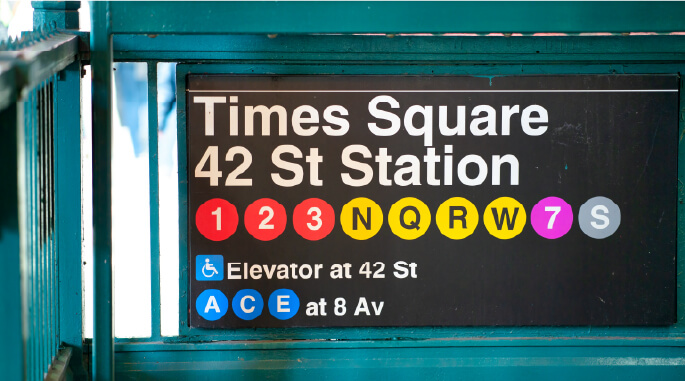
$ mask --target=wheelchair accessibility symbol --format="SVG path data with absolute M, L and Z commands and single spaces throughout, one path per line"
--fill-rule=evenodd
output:
M 196 280 L 201 281 L 216 281 L 223 280 L 224 274 L 223 255 L 198 255 L 196 258 Z
M 202 267 L 202 272 L 205 278 L 210 278 L 214 275 L 219 273 L 218 272 L 214 266 L 210 261 L 210 259 L 205 259 L 206 264 Z M 207 270 L 207 272 L 204 271 Z

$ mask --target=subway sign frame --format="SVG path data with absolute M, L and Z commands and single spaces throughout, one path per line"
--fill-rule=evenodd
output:
M 281 75 L 240 75 L 240 65 L 181 65 L 177 85 L 186 95 L 185 103 L 179 99 L 179 134 L 188 139 L 178 149 L 186 161 L 189 186 L 181 198 L 187 200 L 187 246 L 182 242 L 182 289 L 190 293 L 181 299 L 189 308 L 182 314 L 181 331 L 236 337 L 225 330 L 239 328 L 285 328 L 289 331 L 317 332 L 318 327 L 380 327 L 381 331 L 403 329 L 381 327 L 444 327 L 513 326 L 520 330 L 538 326 L 663 326 L 675 323 L 675 187 L 667 186 L 676 170 L 679 78 L 674 75 L 606 75 L 599 73 L 483 77 L 420 69 L 410 75 L 346 70 L 344 75 Z M 223 211 L 235 208 L 227 239 L 201 231 L 219 220 L 214 212 L 221 206 Z M 263 111 L 280 102 L 287 114 L 286 132 L 275 110 L 269 130 L 259 120 Z M 233 180 L 251 179 L 254 185 L 226 186 L 228 175 L 250 154 L 253 162 Z M 633 163 L 603 176 L 589 158 Z M 660 259 L 631 252 L 629 265 L 619 254 L 646 241 Z M 201 271 L 207 259 L 220 267 L 222 281 L 202 280 Z M 580 131 L 587 126 L 573 115 L 594 105 L 588 113 L 603 133 Z M 605 126 L 618 117 L 619 124 L 643 126 L 619 138 Z M 259 236 L 260 217 L 273 213 L 274 236 Z M 635 185 L 645 183 L 652 187 L 640 197 L 640 214 L 625 201 L 640 192 Z M 603 214 L 621 217 L 609 230 L 596 228 Z M 644 267 L 651 268 L 644 277 L 663 281 L 645 288 L 635 278 Z M 250 137 L 242 120 L 248 107 L 256 117 Z M 222 175 L 212 187 L 210 161 L 216 160 Z M 296 298 L 300 305 L 293 317 L 281 314 Z M 207 108 L 213 107 L 214 135 L 208 135 Z M 648 215 L 644 224 L 630 228 L 634 214 Z M 607 157 L 606 144 L 618 147 L 622 157 Z M 664 229 L 641 236 L 637 233 L 650 224 Z M 411 170 L 414 158 L 419 160 L 418 182 Z M 452 179 L 446 177 L 446 160 L 452 159 Z M 239 108 L 238 120 L 230 119 L 230 106 Z M 433 126 L 429 134 L 425 128 L 430 107 Z M 213 321 L 210 315 L 216 307 L 224 313 Z M 475 225 L 475 229 L 455 230 L 456 225 Z M 361 163 L 371 166 L 371 181 Z M 428 264 L 426 252 L 439 259 Z M 212 302 L 206 290 L 217 290 Z M 384 219 L 378 227 L 376 211 Z M 601 116 L 602 107 L 614 110 Z M 201 135 L 188 131 L 199 126 Z M 634 194 L 616 194 L 619 188 Z

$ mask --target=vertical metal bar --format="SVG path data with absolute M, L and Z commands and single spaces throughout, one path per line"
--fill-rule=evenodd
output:
M 57 320 L 56 307 L 59 303 L 55 290 L 57 289 L 56 278 L 55 263 L 56 255 L 55 251 L 54 222 L 54 145 L 54 99 L 53 95 L 54 87 L 54 73 L 49 80 L 48 89 L 48 106 L 49 110 L 48 115 L 48 176 L 47 180 L 48 184 L 48 207 L 47 224 L 49 244 L 49 253 L 50 295 L 51 303 L 49 307 L 51 315 L 51 339 L 52 345 L 51 349 L 50 362 L 52 363 L 57 352 L 57 348 L 59 344 L 57 338 Z
M 91 5 L 91 58 L 92 80 L 93 173 L 94 267 L 94 327 L 93 350 L 93 379 L 105 381 L 114 379 L 113 316 L 112 279 L 112 250 L 111 177 L 112 137 L 111 121 L 112 99 L 112 42 L 109 9 L 109 3 L 93 1 Z
M 48 149 L 47 162 L 48 174 L 47 181 L 48 195 L 47 224 L 49 248 L 49 264 L 50 284 L 49 288 L 51 304 L 49 305 L 51 317 L 51 347 L 50 362 L 52 363 L 53 359 L 56 354 L 59 343 L 57 339 L 58 326 L 57 307 L 59 303 L 56 292 L 57 286 L 57 276 L 55 263 L 56 257 L 55 246 L 54 223 L 54 199 L 55 195 L 54 188 L 54 81 L 55 75 L 53 74 L 49 80 L 48 87 L 48 129 L 47 133 L 48 141 L 47 147 Z
M 38 111 L 39 97 L 39 89 L 36 89 L 33 94 L 32 109 L 33 117 L 32 115 L 31 148 L 31 175 L 29 179 L 31 186 L 31 200 L 32 204 L 31 211 L 32 224 L 31 228 L 32 232 L 32 238 L 30 243 L 32 259 L 34 264 L 33 281 L 33 297 L 34 311 L 33 318 L 36 331 L 31 334 L 36 347 L 36 355 L 34 359 L 34 366 L 37 380 L 40 375 L 39 371 L 42 349 L 42 343 L 38 334 L 41 332 L 40 322 L 41 311 L 40 300 L 40 261 L 37 253 L 39 237 L 39 216 L 38 212 L 39 208 L 38 199 L 38 166 L 37 162 L 38 146 L 38 138 L 37 134 L 39 127 L 40 119 L 40 115 Z
M 40 188 L 39 192 L 40 210 L 40 236 L 39 249 L 42 273 L 41 299 L 42 303 L 43 329 L 42 333 L 43 349 L 43 361 L 40 372 L 44 374 L 49 366 L 49 356 L 51 343 L 49 338 L 51 328 L 49 324 L 50 317 L 49 304 L 49 282 L 48 261 L 49 259 L 47 233 L 47 173 L 47 141 L 46 137 L 47 127 L 47 81 L 44 81 L 41 88 L 41 123 L 39 132 L 40 152 L 39 156 Z
M 35 342 L 32 337 L 35 327 L 35 308 L 33 294 L 35 287 L 34 281 L 35 271 L 35 266 L 32 253 L 33 227 L 33 182 L 30 180 L 33 172 L 31 158 L 33 153 L 31 147 L 33 124 L 33 91 L 29 91 L 24 108 L 25 125 L 24 130 L 24 140 L 23 145 L 25 152 L 24 160 L 25 164 L 24 180 L 26 185 L 25 191 L 26 199 L 25 225 L 26 231 L 26 239 L 24 240 L 26 248 L 26 279 L 27 291 L 26 295 L 27 315 L 27 329 L 25 333 L 25 337 L 28 343 L 27 370 L 29 379 L 33 379 L 34 367 L 32 366 L 35 356 Z
M 41 211 L 40 196 L 41 186 L 40 179 L 41 175 L 40 170 L 40 133 L 42 121 L 42 111 L 40 107 L 42 100 L 41 86 L 36 89 L 36 101 L 34 105 L 35 120 L 33 152 L 33 165 L 34 176 L 30 179 L 34 184 L 34 191 L 33 195 L 34 201 L 34 227 L 35 235 L 32 243 L 33 249 L 32 251 L 36 262 L 36 278 L 34 281 L 36 285 L 36 291 L 34 295 L 37 308 L 36 320 L 37 322 L 37 330 L 33 336 L 36 337 L 38 348 L 37 365 L 37 374 L 39 377 L 42 366 L 44 347 L 44 341 L 42 340 L 43 324 L 42 288 L 43 266 L 40 253 L 41 247 L 40 243 L 41 239 Z
M 177 91 L 177 164 L 178 180 L 178 214 L 179 240 L 178 244 L 179 252 L 179 334 L 183 335 L 188 332 L 189 326 L 188 297 L 187 289 L 188 281 L 188 234 L 187 230 L 188 222 L 188 197 L 187 186 L 188 182 L 187 169 L 186 124 L 185 108 L 186 100 L 186 94 Z M 185 70 L 179 70 L 177 65 L 176 76 L 176 88 L 181 89 L 185 88 Z
M 38 168 L 40 181 L 38 197 L 39 203 L 39 233 L 38 251 L 41 267 L 41 307 L 42 329 L 41 333 L 42 355 L 41 373 L 46 372 L 49 365 L 48 359 L 50 348 L 49 336 L 50 334 L 49 319 L 48 266 L 48 261 L 46 229 L 46 200 L 47 195 L 46 182 L 46 130 L 47 122 L 46 93 L 47 81 L 44 81 L 40 89 L 41 98 L 39 103 L 41 114 L 38 134 L 39 142 Z
M 53 102 L 53 84 L 54 74 L 49 79 L 47 88 L 48 100 L 48 129 L 46 134 L 48 139 L 47 150 L 47 187 L 48 191 L 47 196 L 47 234 L 49 245 L 49 263 L 48 261 L 50 303 L 49 305 L 51 320 L 50 319 L 51 331 L 51 338 L 50 363 L 52 364 L 54 357 L 57 352 L 58 341 L 56 337 L 57 331 L 55 306 L 59 304 L 55 296 L 56 282 L 56 276 L 54 264 L 55 260 L 53 219 L 54 197 L 53 177 L 54 173 L 53 164 L 53 149 L 54 145 L 53 130 L 53 115 L 54 111 Z
M 160 278 L 160 239 L 159 216 L 159 177 L 158 154 L 158 115 L 157 92 L 157 62 L 147 62 L 147 75 L 148 87 L 147 91 L 148 105 L 149 180 L 150 212 L 151 284 L 151 337 L 154 339 L 161 337 Z
M 31 312 L 30 317 L 32 329 L 29 332 L 29 336 L 32 343 L 32 352 L 30 365 L 33 375 L 32 379 L 38 379 L 37 367 L 40 350 L 39 343 L 36 334 L 39 329 L 38 322 L 39 310 L 36 296 L 37 292 L 38 263 L 35 253 L 36 231 L 36 201 L 35 190 L 36 186 L 35 175 L 36 135 L 37 113 L 37 89 L 31 91 L 29 106 L 30 128 L 28 132 L 28 171 L 27 181 L 29 185 L 29 208 L 28 212 L 29 220 L 29 229 L 30 233 L 28 245 L 31 264 L 31 272 L 29 276 L 31 287 Z
M 40 87 L 35 89 L 32 114 L 34 113 L 31 138 L 31 169 L 32 173 L 29 180 L 32 184 L 32 209 L 31 211 L 33 236 L 31 242 L 31 253 L 35 267 L 33 278 L 34 289 L 33 296 L 33 302 L 35 306 L 34 318 L 36 331 L 31 334 L 36 344 L 36 356 L 34 365 L 36 368 L 36 378 L 40 375 L 39 370 L 42 359 L 43 343 L 40 339 L 41 325 L 42 309 L 40 297 L 41 293 L 41 270 L 40 256 L 38 255 L 40 235 L 40 214 L 39 193 L 40 185 L 38 180 L 40 175 L 38 162 L 39 140 L 38 132 L 40 128 L 40 122 L 41 120 L 39 107 L 40 101 Z
M 34 291 L 34 302 L 36 306 L 36 312 L 34 318 L 36 322 L 36 332 L 32 334 L 36 342 L 37 350 L 37 354 L 35 363 L 37 380 L 41 373 L 43 353 L 43 341 L 41 335 L 43 331 L 42 322 L 42 315 L 43 311 L 42 304 L 42 265 L 39 251 L 40 249 L 41 223 L 40 214 L 40 164 L 39 154 L 40 140 L 39 133 L 42 120 L 40 110 L 41 94 L 39 85 L 35 92 L 33 107 L 34 118 L 34 122 L 32 134 L 32 168 L 33 174 L 30 179 L 33 184 L 32 191 L 33 206 L 32 211 L 34 236 L 31 243 L 32 247 L 32 253 L 36 267 L 34 282 L 35 286 Z
M 29 335 L 31 324 L 30 296 L 31 288 L 30 276 L 31 266 L 29 251 L 29 242 L 30 232 L 29 228 L 30 210 L 30 186 L 27 180 L 29 171 L 28 158 L 28 139 L 30 122 L 28 115 L 28 104 L 30 104 L 30 92 L 19 104 L 17 108 L 22 113 L 16 117 L 19 124 L 17 133 L 18 161 L 21 167 L 18 174 L 19 190 L 18 195 L 19 199 L 20 235 L 21 254 L 20 258 L 22 293 L 22 334 L 25 345 L 24 368 L 24 376 L 27 380 L 30 376 L 30 369 L 28 365 L 30 360 L 32 347 Z
M 41 235 L 40 240 L 40 256 L 42 271 L 42 296 L 43 322 L 42 340 L 44 343 L 43 363 L 41 369 L 41 373 L 45 373 L 50 365 L 49 357 L 51 349 L 50 333 L 51 335 L 50 318 L 49 270 L 49 250 L 47 232 L 47 199 L 48 195 L 47 182 L 47 118 L 47 80 L 45 80 L 41 89 L 41 124 L 39 134 L 40 144 L 39 167 L 41 180 L 39 197 L 40 203 L 40 217 L 41 221 L 40 226 Z
M 42 184 L 41 183 L 41 166 L 40 159 L 41 139 L 40 134 L 43 120 L 40 106 L 42 101 L 42 88 L 40 85 L 36 91 L 35 114 L 36 112 L 34 135 L 33 134 L 34 142 L 33 169 L 35 174 L 31 180 L 34 184 L 34 225 L 35 235 L 33 243 L 33 254 L 37 265 L 36 280 L 37 287 L 34 295 L 37 308 L 36 320 L 38 329 L 34 336 L 37 342 L 39 350 L 37 360 L 37 367 L 36 372 L 39 379 L 42 373 L 43 365 L 44 344 L 43 335 L 44 330 L 43 281 L 44 277 L 41 250 L 42 229 L 41 202 L 40 196 Z
M 44 197 L 45 189 L 45 140 L 44 136 L 45 122 L 45 81 L 43 81 L 38 90 L 38 108 L 37 141 L 36 164 L 37 176 L 35 180 L 37 184 L 36 202 L 37 208 L 37 230 L 38 238 L 36 242 L 36 253 L 39 265 L 39 291 L 38 300 L 40 311 L 40 329 L 38 333 L 41 348 L 39 374 L 42 374 L 46 368 L 45 365 L 48 349 L 47 332 L 49 328 L 47 324 L 48 317 L 47 304 L 47 296 L 46 292 L 47 288 L 45 230 L 45 201 Z
M 685 231 L 681 228 L 685 219 L 685 204 L 681 201 L 677 203 L 677 214 L 678 226 L 677 231 L 676 274 L 678 274 L 676 278 L 676 314 L 677 320 L 675 325 L 681 333 L 685 331 L 685 292 L 681 291 L 685 289 Z M 680 90 L 679 97 L 679 136 L 683 136 L 685 132 L 685 80 L 681 75 L 679 86 Z M 685 178 L 685 147 L 683 147 L 683 140 L 679 138 L 678 145 L 678 178 L 679 184 L 683 184 L 679 180 Z M 679 197 L 682 201 L 683 191 L 680 185 L 679 188 Z
M 34 202 L 33 192 L 34 182 L 31 180 L 33 176 L 33 150 L 32 148 L 35 112 L 34 91 L 32 90 L 29 95 L 26 107 L 27 119 L 25 148 L 26 146 L 26 165 L 27 169 L 25 179 L 27 186 L 27 241 L 26 239 L 28 263 L 30 268 L 27 274 L 29 289 L 29 314 L 28 318 L 30 325 L 27 335 L 31 348 L 28 366 L 32 376 L 35 372 L 36 342 L 33 335 L 36 326 L 35 314 L 36 308 L 34 295 L 35 289 L 35 259 L 33 253 L 34 229 L 34 216 L 33 212 Z
M 49 191 L 48 204 L 48 217 L 47 215 L 50 259 L 49 264 L 50 282 L 51 306 L 50 304 L 52 333 L 51 338 L 52 343 L 50 360 L 52 365 L 59 345 L 58 338 L 58 316 L 57 316 L 59 301 L 57 298 L 57 276 L 55 263 L 56 259 L 54 225 L 54 200 L 55 196 L 54 189 L 54 81 L 55 75 L 53 74 L 50 79 L 48 87 L 48 102 L 49 108 L 48 119 L 48 187 Z
M 39 334 L 41 338 L 40 342 L 41 348 L 40 368 L 41 374 L 46 367 L 45 364 L 48 351 L 49 342 L 47 337 L 49 334 L 47 302 L 46 265 L 47 251 L 46 253 L 45 226 L 45 128 L 46 123 L 45 96 L 45 82 L 43 82 L 39 88 L 38 104 L 39 120 L 37 132 L 37 170 L 38 174 L 37 179 L 38 189 L 37 187 L 38 226 L 37 254 L 40 268 L 39 285 L 40 329 Z
M 35 341 L 33 340 L 32 333 L 35 327 L 35 308 L 33 294 L 35 286 L 33 281 L 35 274 L 35 266 L 32 253 L 33 227 L 33 184 L 30 180 L 33 172 L 31 157 L 33 153 L 31 147 L 33 124 L 33 91 L 30 91 L 24 108 L 26 125 L 24 129 L 25 137 L 23 144 L 25 151 L 25 155 L 24 159 L 26 167 L 24 175 L 24 180 L 26 184 L 26 220 L 25 224 L 26 230 L 26 240 L 25 238 L 27 270 L 26 273 L 27 295 L 27 322 L 26 339 L 29 344 L 29 354 L 27 359 L 28 378 L 32 378 L 34 371 L 33 363 L 35 356 Z
M 59 313 L 59 341 L 72 348 L 71 367 L 75 379 L 86 379 L 86 372 L 82 364 L 83 318 L 81 247 L 82 238 L 81 163 L 81 112 L 80 108 L 81 92 L 81 63 L 74 62 L 60 73 L 55 84 L 55 122 L 54 126 L 55 146 L 54 166 L 55 186 L 55 232 L 58 258 L 57 262 Z
M 39 375 L 44 368 L 45 355 L 46 351 L 45 332 L 47 327 L 45 325 L 46 318 L 45 297 L 45 268 L 43 236 L 44 218 L 43 220 L 44 211 L 42 195 L 44 191 L 43 176 L 43 166 L 44 146 L 43 132 L 45 115 L 44 104 L 44 83 L 41 83 L 38 89 L 36 109 L 37 107 L 36 152 L 36 176 L 33 180 L 37 185 L 36 190 L 37 238 L 35 242 L 36 251 L 35 251 L 38 264 L 38 297 L 37 304 L 39 307 L 39 329 L 37 333 L 39 337 L 40 354 L 39 361 Z
M 31 139 L 33 119 L 33 90 L 28 94 L 24 109 L 25 124 L 24 131 L 24 138 L 23 145 L 25 153 L 24 159 L 25 167 L 24 176 L 26 201 L 25 222 L 26 233 L 25 246 L 27 270 L 25 274 L 27 289 L 25 303 L 27 307 L 27 328 L 25 333 L 25 337 L 28 343 L 28 351 L 27 362 L 28 378 L 33 379 L 32 375 L 34 371 L 32 364 L 35 354 L 35 343 L 32 337 L 35 323 L 34 315 L 35 307 L 33 303 L 34 281 L 34 264 L 32 252 L 32 241 L 33 235 L 32 224 L 33 220 L 32 209 L 33 204 L 32 189 L 33 185 L 31 179 L 32 172 L 31 161 L 32 150 L 31 149 Z
M 44 81 L 40 89 L 41 95 L 40 107 L 41 115 L 41 122 L 39 126 L 39 160 L 38 167 L 40 180 L 39 197 L 40 228 L 39 249 L 39 257 L 41 265 L 41 294 L 42 324 L 41 339 L 43 348 L 41 370 L 41 374 L 45 373 L 49 366 L 50 341 L 49 340 L 50 331 L 49 320 L 49 295 L 48 290 L 49 286 L 48 261 L 48 250 L 46 229 L 47 223 L 46 217 L 47 207 L 47 191 L 46 182 L 47 172 L 46 157 L 47 151 L 46 147 L 47 107 L 46 108 L 47 100 L 47 81 Z

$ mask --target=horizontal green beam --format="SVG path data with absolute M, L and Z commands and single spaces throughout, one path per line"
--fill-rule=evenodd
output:
M 116 2 L 111 3 L 112 33 L 132 33 L 155 34 L 164 33 L 187 34 L 218 33 L 484 33 L 495 32 L 512 33 L 560 32 L 567 33 L 596 32 L 662 32 L 685 31 L 685 3 L 679 2 L 430 2 L 417 1 L 397 2 L 343 2 L 339 1 L 303 2 Z
M 658 347 L 587 347 L 573 348 L 563 347 L 545 348 L 533 347 L 493 348 L 489 347 L 391 348 L 379 349 L 354 348 L 334 350 L 329 349 L 255 350 L 240 350 L 120 352 L 116 353 L 116 380 L 143 379 L 183 380 L 188 379 L 216 380 L 233 378 L 240 379 L 315 379 L 338 380 L 361 379 L 488 379 L 527 380 L 534 378 L 561 380 L 575 380 L 584 378 L 621 380 L 642 379 L 683 379 L 685 375 L 685 352 L 680 348 Z
M 353 60 L 361 62 L 450 61 L 487 63 L 518 62 L 532 63 L 545 62 L 561 63 L 566 62 L 616 63 L 625 62 L 653 62 L 657 63 L 685 61 L 685 36 L 576 36 L 560 37 L 538 36 L 516 37 L 398 36 L 390 38 L 383 36 L 315 35 L 279 36 L 271 39 L 264 35 L 160 35 L 153 38 L 145 35 L 115 35 L 113 39 L 114 59 L 120 61 L 136 61 L 153 60 L 206 62 L 207 60 L 256 61 L 260 60 L 299 61 L 305 62 L 320 61 Z
M 482 347 L 615 347 L 676 347 L 685 348 L 685 338 L 681 336 L 659 337 L 631 337 L 623 336 L 605 337 L 597 336 L 581 337 L 565 336 L 561 334 L 553 337 L 468 337 L 403 340 L 253 340 L 238 340 L 194 342 L 188 342 L 181 338 L 165 338 L 163 343 L 157 342 L 138 342 L 134 339 L 123 339 L 115 345 L 115 352 L 148 352 L 171 351 L 223 351 L 246 350 L 281 350 L 348 349 L 417 348 Z

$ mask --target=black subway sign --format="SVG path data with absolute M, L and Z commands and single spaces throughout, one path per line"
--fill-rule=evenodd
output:
M 670 325 L 675 319 L 675 259 L 679 78 L 665 75 L 594 75 L 494 77 L 438 76 L 276 76 L 188 75 L 186 98 L 188 175 L 190 326 L 200 328 L 406 326 Z

